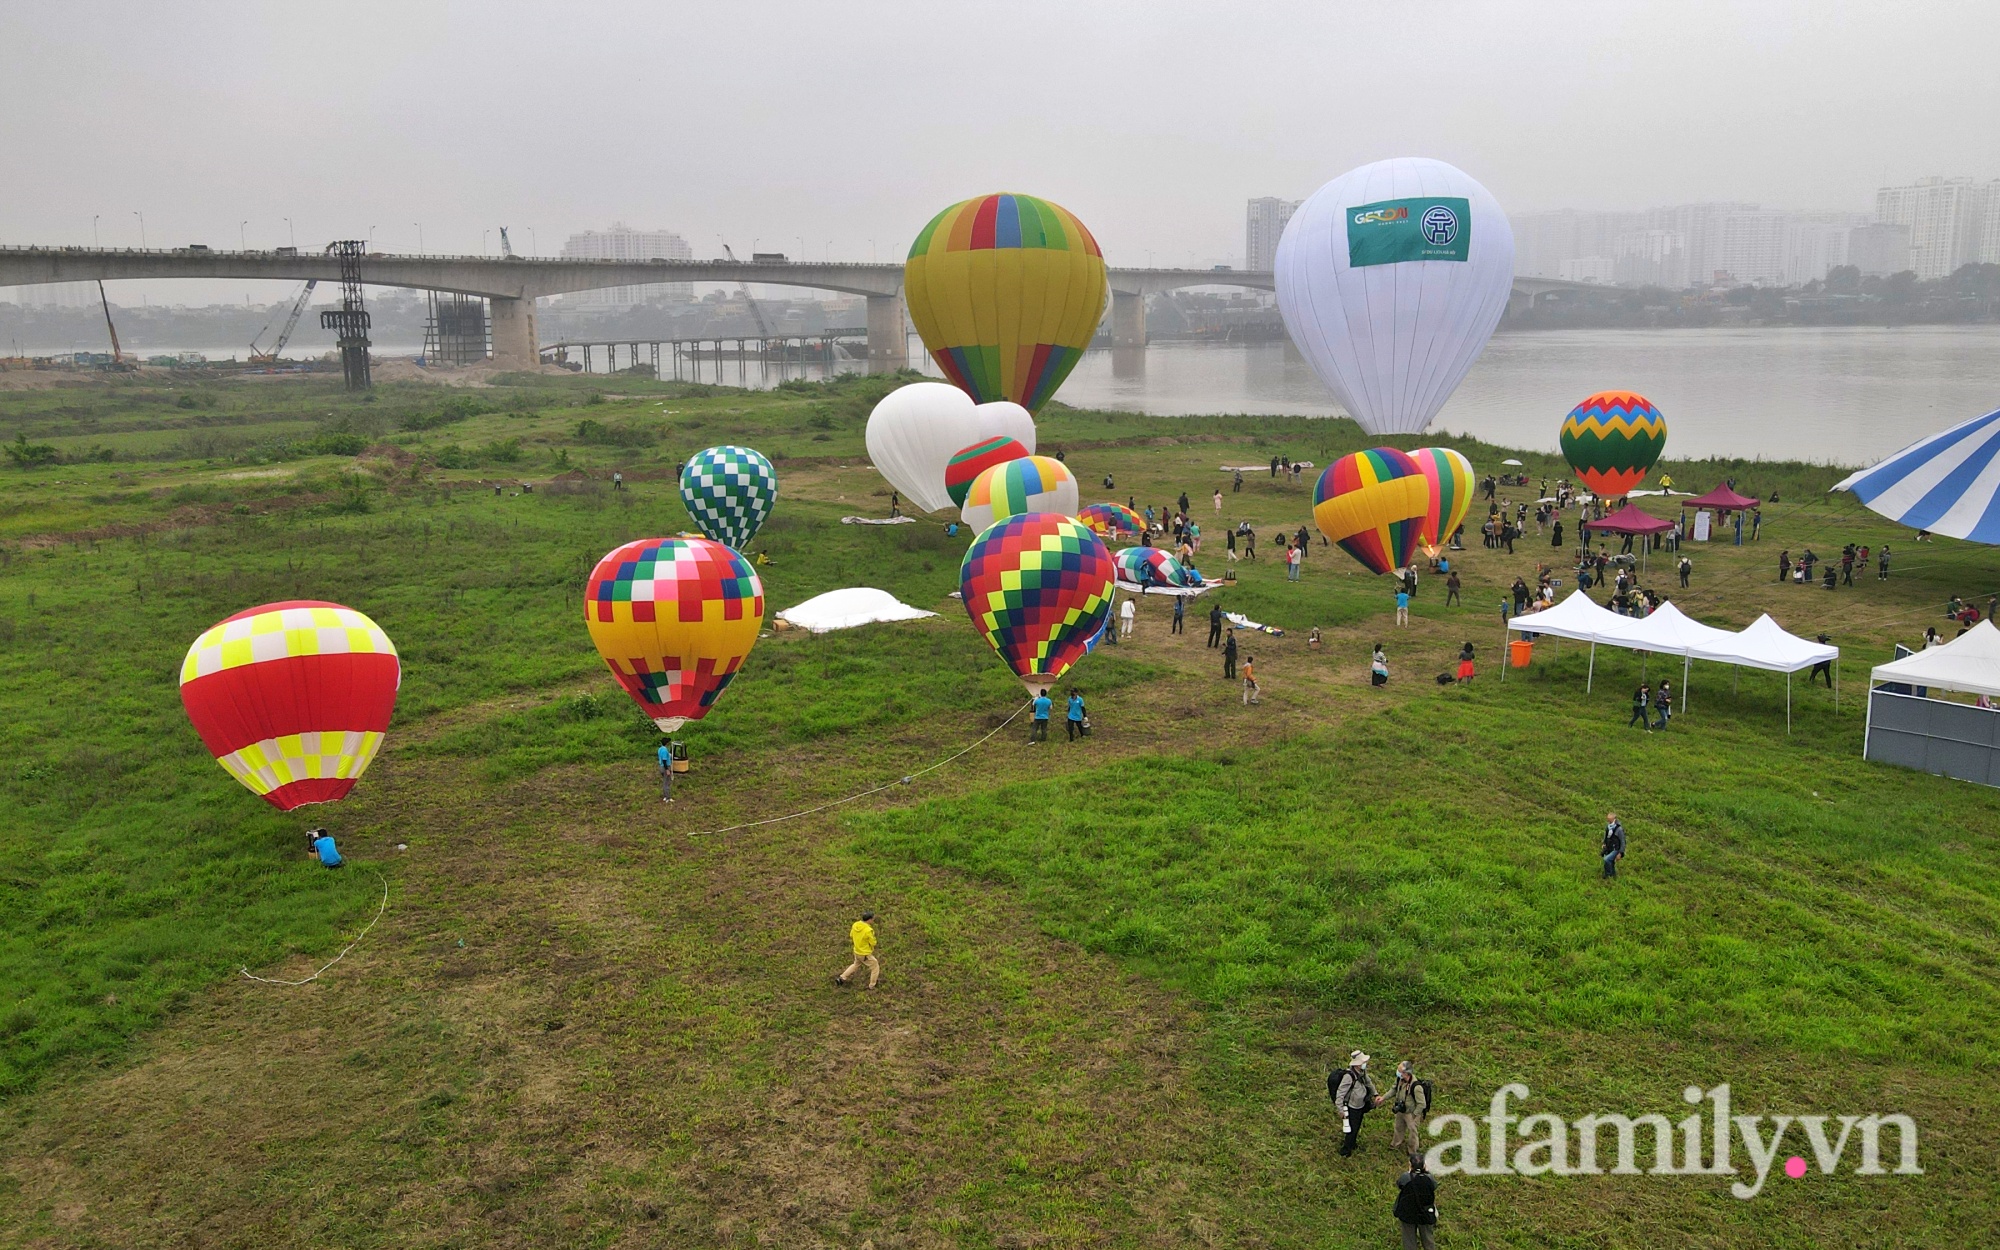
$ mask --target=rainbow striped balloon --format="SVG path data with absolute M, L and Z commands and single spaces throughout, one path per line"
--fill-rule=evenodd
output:
M 944 474 L 947 492 L 954 506 L 963 507 L 972 484 L 979 475 L 990 467 L 1030 455 L 1030 450 L 1013 438 L 1002 435 L 989 438 L 960 450 L 947 463 Z
M 962 520 L 977 533 L 1006 518 L 1027 513 L 1050 513 L 1073 517 L 1078 510 L 1079 485 L 1064 464 L 1050 457 L 1024 456 L 987 468 L 973 481 L 961 510 Z
M 1144 531 L 1144 522 L 1140 515 L 1130 507 L 1113 502 L 1086 505 L 1077 514 L 1077 518 L 1106 540 L 1122 537 L 1136 538 Z
M 1318 478 L 1314 492 L 1313 517 L 1318 528 L 1331 541 L 1377 575 L 1408 564 L 1430 501 L 1430 489 L 1421 469 L 1411 456 L 1395 448 L 1384 447 L 1350 454 L 1334 462 Z
M 1429 547 L 1443 546 L 1463 520 L 1473 499 L 1475 471 L 1468 459 L 1453 448 L 1432 447 L 1417 449 L 1410 453 L 1426 480 L 1430 496 L 1427 510 L 1419 525 L 1419 541 Z
M 1145 589 L 1156 588 L 1185 588 L 1191 584 L 1186 570 L 1179 560 L 1167 551 L 1151 547 L 1131 547 L 1116 553 L 1114 557 L 1120 582 Z
M 1576 406 L 1568 415 L 1560 430 L 1560 444 L 1566 459 L 1584 484 L 1599 496 L 1622 496 L 1640 484 L 1663 452 L 1668 428 L 1660 411 L 1647 398 L 1632 392 L 1607 391 L 1592 395 Z
M 1020 194 L 991 194 L 963 201 L 938 213 L 917 237 L 906 260 L 904 293 L 912 320 L 925 345 L 947 377 L 981 403 L 1006 399 L 1038 412 L 1068 375 L 1096 331 L 1108 293 L 1105 263 L 1095 239 L 1072 213 L 1048 201 Z

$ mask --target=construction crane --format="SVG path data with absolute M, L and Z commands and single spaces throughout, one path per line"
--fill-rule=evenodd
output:
M 99 280 L 97 284 L 99 288 L 101 301 L 113 350 L 113 368 L 125 368 L 122 350 L 111 314 L 103 282 Z
M 269 328 L 269 322 L 250 343 L 250 361 L 254 363 L 269 363 L 276 360 L 287 344 L 317 284 L 317 278 L 305 282 L 273 347 L 268 353 L 258 350 L 257 342 Z
M 772 335 L 759 307 L 749 291 L 747 283 L 739 279 L 739 288 L 747 304 L 760 333 L 761 338 L 768 340 Z M 723 240 L 723 247 L 728 260 L 733 264 L 739 263 L 728 243 Z
M 510 242 L 507 227 L 501 226 L 499 230 L 502 247 L 503 259 L 516 259 Z

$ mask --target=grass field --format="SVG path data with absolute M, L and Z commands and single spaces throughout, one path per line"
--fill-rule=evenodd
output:
M 1446 609 L 1431 579 L 1402 630 L 1385 586 L 1327 547 L 1288 585 L 1267 537 L 1308 519 L 1310 491 L 1252 474 L 1237 494 L 1216 466 L 1366 446 L 1349 423 L 1250 417 L 1167 419 L 1053 409 L 1040 424 L 1092 495 L 1106 471 L 1142 507 L 1188 492 L 1203 523 L 1250 518 L 1266 540 L 1221 601 L 1290 632 L 1254 641 L 1265 700 L 1245 708 L 1193 619 L 1184 637 L 1148 602 L 1132 645 L 1100 650 L 1076 670 L 1099 729 L 1085 744 L 1027 747 L 1021 722 L 915 783 L 789 822 L 731 829 L 891 783 L 980 740 L 1016 711 L 1020 692 L 949 599 L 964 543 L 935 526 L 842 526 L 889 503 L 861 448 L 866 414 L 891 378 L 749 393 L 627 379 L 518 377 L 484 389 L 390 386 L 357 400 L 315 381 L 104 385 L 0 394 L 0 442 L 52 449 L 37 467 L 0 468 L 0 1242 L 24 1245 L 1372 1246 L 1394 1244 L 1387 1122 L 1342 1161 L 1323 1081 L 1351 1048 L 1421 1060 L 1446 1110 L 1477 1115 L 1508 1080 L 1533 1088 L 1527 1111 L 1685 1114 L 1682 1086 L 1732 1083 L 1739 1113 L 1911 1114 L 1921 1128 L 1923 1176 L 1779 1175 L 1747 1202 L 1717 1176 L 1445 1177 L 1441 1244 L 1495 1246 L 1896 1246 L 2000 1241 L 1999 1099 L 1984 1076 L 2000 1057 L 2000 796 L 1859 760 L 1865 670 L 1938 619 L 1946 597 L 2000 591 L 1993 553 L 1945 539 L 1925 545 L 1825 489 L 1839 474 L 1817 466 L 1670 462 L 1679 485 L 1779 493 L 1757 545 L 1696 547 L 1685 611 L 1732 628 L 1767 610 L 1795 632 L 1831 631 L 1844 650 L 1843 704 L 1798 683 L 1789 736 L 1782 677 L 1696 666 L 1690 707 L 1664 735 L 1623 729 L 1642 656 L 1600 652 L 1590 694 L 1577 647 L 1497 681 L 1503 588 L 1554 555 L 1544 539 L 1464 554 L 1467 607 Z M 939 617 L 821 637 L 766 635 L 711 717 L 687 731 L 697 763 L 670 809 L 654 798 L 650 727 L 610 684 L 578 621 L 583 574 L 617 542 L 687 528 L 672 470 L 692 449 L 747 441 L 777 461 L 782 502 L 754 546 L 773 610 L 841 585 L 877 585 Z M 363 608 L 398 641 L 405 677 L 387 751 L 331 821 L 359 871 L 326 874 L 302 856 L 298 820 L 261 805 L 210 761 L 178 706 L 177 662 L 195 633 L 241 606 L 302 595 Z M 1895 579 L 1827 592 L 1775 583 L 1778 550 L 1894 543 Z M 874 995 L 833 989 L 850 919 L 879 912 L 886 984 Z M 1607 806 L 1623 813 L 1634 848 L 1615 886 L 1596 880 L 1596 827 Z M 284 990 L 236 975 L 304 976 L 374 917 L 386 881 L 384 919 L 324 981 Z M 1483 657 L 1471 686 L 1432 684 L 1468 638 Z M 1372 690 L 1366 654 L 1381 639 L 1396 680 Z M 1532 478 L 1561 471 L 1550 456 L 1519 452 Z M 1507 452 L 1455 441 L 1483 470 Z

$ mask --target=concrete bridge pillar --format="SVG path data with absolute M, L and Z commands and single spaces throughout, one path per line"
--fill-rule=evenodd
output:
M 1145 299 L 1144 294 L 1113 290 L 1111 305 L 1111 324 L 1112 346 L 1116 348 L 1141 348 L 1147 343 Z
M 903 298 L 899 293 L 890 295 L 867 295 L 867 346 L 869 373 L 893 372 L 908 366 L 908 357 Z
M 539 364 L 538 340 L 535 319 L 535 307 L 533 298 L 491 297 L 489 316 L 493 349 L 493 360 L 496 365 L 512 369 L 532 369 Z

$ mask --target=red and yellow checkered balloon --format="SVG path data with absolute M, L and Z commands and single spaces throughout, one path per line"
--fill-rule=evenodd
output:
M 618 682 L 664 733 L 676 731 L 687 721 L 702 719 L 732 680 L 759 635 L 765 608 L 762 584 L 747 562 L 729 547 L 707 538 L 640 538 L 603 556 L 588 578 L 585 601 L 586 624 L 594 643 Z

